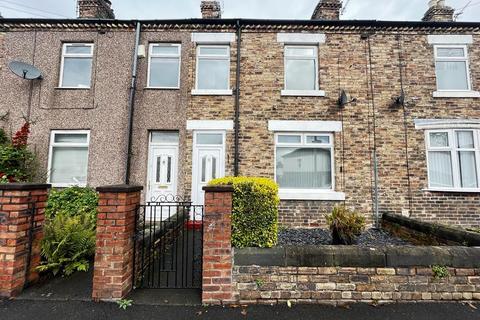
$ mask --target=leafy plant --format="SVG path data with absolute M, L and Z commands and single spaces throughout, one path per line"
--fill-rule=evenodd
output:
M 435 279 L 443 279 L 449 276 L 450 276 L 450 274 L 447 267 L 443 266 L 436 265 L 432 266 L 432 271 Z
M 41 245 L 42 246 L 41 253 L 43 260 L 37 270 L 44 272 L 51 271 L 55 276 L 61 272 L 65 275 L 69 275 L 76 271 L 88 271 L 89 267 L 89 262 L 95 251 L 95 236 L 98 196 L 93 189 L 87 188 L 72 187 L 62 190 L 52 190 L 47 203 L 46 212 L 46 221 L 44 229 L 45 235 Z
M 278 206 L 279 202 L 278 191 L 278 186 L 273 180 L 265 178 L 239 177 L 227 177 L 210 181 L 208 185 L 232 185 L 234 190 L 233 194 L 232 223 L 232 245 L 239 248 L 246 247 L 271 247 L 277 245 L 278 229 Z
M 123 299 L 119 300 L 118 299 L 117 303 L 120 309 L 126 310 L 128 307 L 132 306 L 133 302 L 133 300 Z
M 365 218 L 359 214 L 353 211 L 348 210 L 345 206 L 337 206 L 333 209 L 331 214 L 326 216 L 327 223 L 331 231 L 334 244 L 350 245 L 354 244 L 357 236 L 361 234 L 365 227 Z
M 95 223 L 88 215 L 71 216 L 67 216 L 60 214 L 51 219 L 45 224 L 44 231 L 45 234 L 42 243 L 41 254 L 44 259 L 38 268 L 40 272 L 51 271 L 55 276 L 61 272 L 65 275 L 70 275 L 76 271 L 88 271 L 89 267 L 89 260 L 95 251 Z
M 255 282 L 258 288 L 262 287 L 264 284 L 264 280 L 259 278 L 255 279 Z
M 88 216 L 95 221 L 97 215 L 98 195 L 93 188 L 84 188 L 75 186 L 61 190 L 51 190 L 49 196 L 45 212 L 46 218 L 51 218 L 57 215 L 73 216 L 84 215 Z
M 11 143 L 9 142 L 4 129 L 0 130 L 0 183 L 23 182 L 30 182 L 34 180 L 38 167 L 38 163 L 35 154 L 28 150 L 27 146 L 28 138 L 30 131 L 30 124 L 26 121 L 21 129 L 15 133 Z

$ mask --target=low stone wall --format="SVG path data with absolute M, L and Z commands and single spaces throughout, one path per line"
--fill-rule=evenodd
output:
M 382 303 L 401 301 L 433 301 L 446 300 L 467 301 L 480 300 L 480 248 L 444 247 L 405 247 L 369 248 L 321 246 L 296 248 L 292 247 L 268 249 L 235 249 L 235 265 L 233 269 L 233 281 L 237 291 L 236 296 L 239 303 L 252 304 L 271 304 L 284 303 L 289 300 L 294 303 L 346 304 L 355 302 Z M 438 279 L 432 269 L 433 265 L 448 266 L 449 277 Z
M 407 240 L 413 244 L 426 245 L 449 245 L 472 246 L 480 246 L 480 233 L 477 233 L 465 230 L 458 227 L 454 227 L 422 221 L 389 213 L 384 213 L 382 219 L 382 227 L 394 235 Z

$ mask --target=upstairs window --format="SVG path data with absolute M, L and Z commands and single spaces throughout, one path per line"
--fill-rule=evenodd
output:
M 435 48 L 435 60 L 437 83 L 437 89 L 440 91 L 471 91 L 467 46 L 445 45 L 437 45 Z
M 63 45 L 62 55 L 61 70 L 60 82 L 59 86 L 63 88 L 90 88 L 91 84 L 91 80 L 93 57 L 93 50 L 94 46 L 93 44 L 71 43 L 67 43 Z
M 318 90 L 318 46 L 293 46 L 289 45 L 285 47 L 285 90 L 301 90 L 305 91 L 312 90 Z
M 229 90 L 230 84 L 230 47 L 227 45 L 199 45 L 197 48 L 197 66 L 196 89 L 199 90 Z
M 432 130 L 426 132 L 427 138 L 427 152 L 428 166 L 429 188 L 433 189 L 458 191 L 469 190 L 478 190 L 480 181 L 478 173 L 480 168 L 479 160 L 480 152 L 479 142 L 480 136 L 479 130 L 458 129 L 460 130 Z
M 58 187 L 65 187 L 74 185 L 85 186 L 87 181 L 88 158 L 89 140 L 90 136 L 89 131 L 53 131 L 51 135 L 49 158 L 49 182 Z
M 180 87 L 180 66 L 181 44 L 150 44 L 149 51 L 148 85 L 148 87 L 154 88 L 177 89 Z

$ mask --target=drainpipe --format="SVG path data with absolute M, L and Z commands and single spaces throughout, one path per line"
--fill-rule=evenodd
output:
M 125 184 L 130 184 L 131 158 L 132 143 L 133 127 L 134 107 L 137 82 L 138 62 L 138 53 L 140 41 L 141 28 L 141 24 L 138 20 L 136 26 L 135 44 L 133 61 L 132 74 L 131 84 L 129 96 L 128 107 L 128 128 L 127 130 L 128 134 L 127 155 L 126 163 Z
M 236 23 L 237 33 L 237 54 L 236 77 L 235 102 L 234 127 L 234 176 L 239 176 L 239 140 L 240 122 L 239 118 L 240 114 L 240 83 L 241 61 L 241 46 L 242 28 L 241 21 L 237 19 Z

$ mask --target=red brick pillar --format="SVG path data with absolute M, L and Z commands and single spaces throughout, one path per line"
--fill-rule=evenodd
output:
M 43 237 L 43 227 L 45 216 L 45 208 L 48 195 L 48 191 L 51 185 L 47 184 L 34 184 L 15 183 L 11 184 L 0 184 L 0 297 L 12 297 L 18 295 L 26 285 L 37 280 L 38 276 L 36 269 L 40 262 L 40 242 Z
M 232 271 L 233 257 L 231 243 L 231 226 L 232 200 L 233 188 L 230 186 L 209 186 L 202 189 L 205 191 L 205 205 L 203 237 L 203 266 L 202 299 L 202 304 L 230 304 L 235 302 L 232 279 Z
M 94 267 L 93 289 L 92 298 L 97 301 L 109 301 L 122 299 L 132 290 L 133 276 L 135 220 L 137 209 L 140 202 L 140 193 L 143 187 L 139 186 L 119 185 L 96 188 L 99 193 L 98 215 L 97 219 L 96 248 Z

